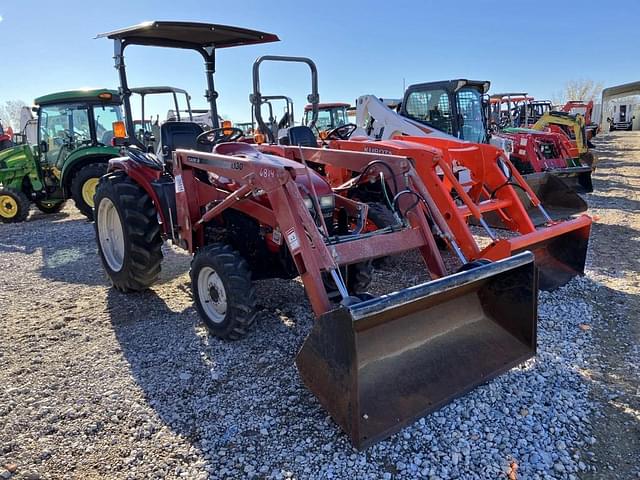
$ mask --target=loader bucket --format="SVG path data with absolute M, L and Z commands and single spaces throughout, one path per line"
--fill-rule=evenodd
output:
M 537 278 L 532 253 L 525 252 L 518 255 L 351 306 L 335 309 L 318 318 L 298 354 L 296 362 L 303 381 L 333 418 L 349 436 L 353 445 L 359 450 L 380 441 L 421 417 L 536 354 Z
M 540 201 L 545 210 L 553 220 L 562 220 L 587 211 L 589 205 L 575 192 L 582 189 L 578 179 L 582 172 L 569 176 L 553 173 L 544 172 L 525 175 L 524 178 Z M 521 201 L 527 208 L 528 213 L 535 226 L 543 225 L 546 220 L 538 208 L 533 206 L 523 190 L 516 188 Z M 590 182 L 590 170 L 588 174 Z
M 569 282 L 573 277 L 584 274 L 588 245 L 592 221 L 590 217 L 583 215 L 577 218 L 552 225 L 529 234 L 524 235 L 510 239 L 512 247 L 511 253 L 515 253 L 527 250 L 533 252 L 535 256 L 535 262 L 538 269 L 540 289 L 549 291 L 557 288 Z

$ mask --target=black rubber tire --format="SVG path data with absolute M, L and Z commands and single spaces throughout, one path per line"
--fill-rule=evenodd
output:
M 121 221 L 124 239 L 124 251 L 122 267 L 117 271 L 111 269 L 105 259 L 102 249 L 100 239 L 99 222 L 95 222 L 96 239 L 103 266 L 116 289 L 124 292 L 145 290 L 157 280 L 161 269 L 161 262 L 163 257 L 161 249 L 162 243 L 160 227 L 158 223 L 156 209 L 149 195 L 123 172 L 119 171 L 107 175 L 101 178 L 97 188 L 95 196 L 96 212 L 99 212 L 100 202 L 107 198 L 113 203 Z
M 389 226 L 394 225 L 398 222 L 390 208 L 383 204 L 377 203 L 367 203 L 369 208 L 368 213 L 368 217 L 377 228 L 383 228 Z M 396 259 L 390 256 L 378 258 L 373 260 L 373 266 L 378 269 L 388 269 L 393 267 L 397 264 Z
M 102 162 L 100 163 L 91 163 L 84 166 L 76 172 L 71 181 L 71 198 L 73 199 L 78 210 L 90 220 L 93 220 L 94 211 L 94 207 L 85 201 L 82 194 L 82 187 L 87 181 L 93 178 L 99 178 L 106 174 L 108 166 L 106 162 Z
M 365 261 L 339 268 L 344 279 L 346 275 L 346 286 L 350 295 L 355 296 L 365 293 L 371 283 L 373 276 L 373 261 Z M 338 289 L 329 273 L 323 273 L 322 276 L 325 289 L 330 299 L 341 298 Z
M 30 206 L 30 202 L 27 196 L 22 192 L 14 188 L 8 187 L 0 188 L 0 196 L 6 195 L 14 199 L 17 206 L 14 216 L 7 217 L 0 214 L 0 221 L 3 223 L 17 223 L 25 221 L 29 214 Z
M 38 209 L 42 212 L 46 214 L 50 214 L 57 213 L 64 207 L 65 202 L 63 201 L 56 203 L 52 203 L 44 201 L 36 201 L 35 204 Z
M 390 208 L 385 205 L 378 203 L 367 203 L 369 209 L 368 212 L 368 218 L 379 228 L 383 228 L 391 225 L 395 225 L 397 221 L 393 213 Z
M 245 336 L 255 322 L 257 313 L 256 308 L 256 293 L 251 278 L 251 272 L 244 258 L 228 244 L 220 243 L 214 243 L 198 250 L 192 260 L 190 273 L 195 306 L 205 325 L 211 334 L 217 337 L 228 340 L 237 340 Z M 227 306 L 223 321 L 216 322 L 206 314 L 203 304 L 207 300 L 200 297 L 198 285 L 198 277 L 205 266 L 213 269 L 220 279 L 227 299 Z

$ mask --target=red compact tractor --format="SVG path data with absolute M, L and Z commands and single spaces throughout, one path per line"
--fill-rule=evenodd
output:
M 492 140 L 495 145 L 503 138 L 511 142 L 510 158 L 520 172 L 526 175 L 542 172 L 551 172 L 558 176 L 569 186 L 575 190 L 584 193 L 594 191 L 591 177 L 593 169 L 593 154 L 588 154 L 588 146 L 584 140 L 579 118 L 568 118 L 566 114 L 552 111 L 550 101 L 539 101 L 520 93 L 491 94 L 490 103 L 491 107 L 490 118 L 492 122 Z M 580 129 L 579 140 L 572 133 L 574 127 Z
M 317 320 L 295 359 L 302 379 L 359 449 L 384 438 L 423 415 L 535 354 L 537 311 L 537 279 L 532 253 L 525 252 L 493 262 L 487 260 L 467 261 L 447 223 L 407 157 L 302 147 L 298 137 L 283 155 L 269 155 L 242 141 L 242 130 L 217 124 L 213 78 L 214 52 L 219 48 L 276 41 L 275 35 L 229 26 L 179 22 L 153 22 L 105 34 L 114 41 L 128 129 L 133 127 L 123 53 L 127 45 L 136 44 L 193 49 L 204 56 L 213 129 L 205 132 L 192 121 L 166 122 L 167 163 L 131 144 L 124 157 L 110 161 L 109 173 L 101 179 L 95 197 L 97 241 L 102 262 L 115 287 L 123 291 L 142 290 L 154 284 L 161 267 L 163 241 L 170 241 L 192 253 L 191 282 L 195 305 L 210 333 L 228 340 L 244 336 L 257 318 L 254 279 L 301 277 Z M 356 185 L 384 178 L 396 209 L 395 222 L 373 231 L 367 230 L 369 205 L 332 190 L 327 182 L 305 162 L 317 165 L 333 165 L 357 173 Z M 371 279 L 371 260 L 409 250 L 418 250 L 433 280 L 376 298 L 365 291 Z M 436 245 L 433 230 L 459 260 L 454 272 L 449 272 Z M 293 151 L 298 157 L 295 162 L 286 158 Z

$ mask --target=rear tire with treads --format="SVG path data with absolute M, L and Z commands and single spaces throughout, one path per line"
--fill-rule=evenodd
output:
M 95 227 L 99 253 L 104 267 L 116 289 L 124 292 L 144 290 L 153 284 L 159 276 L 163 256 L 161 249 L 162 244 L 161 231 L 158 222 L 156 209 L 149 195 L 123 172 L 119 171 L 107 175 L 101 178 L 95 193 L 96 217 Z

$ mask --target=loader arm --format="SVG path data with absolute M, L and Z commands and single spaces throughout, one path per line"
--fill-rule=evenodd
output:
M 369 174 L 375 178 L 381 173 L 392 173 L 398 188 L 392 188 L 391 194 L 397 197 L 398 208 L 406 215 L 406 224 L 391 231 L 381 230 L 364 235 L 324 236 L 306 206 L 295 178 L 308 175 L 308 169 L 301 163 L 265 154 L 246 144 L 221 144 L 226 154 L 208 153 L 191 150 L 177 150 L 174 168 L 176 191 L 177 218 L 181 237 L 189 251 L 194 252 L 204 244 L 204 226 L 230 207 L 249 214 L 262 224 L 281 231 L 309 296 L 314 311 L 318 316 L 329 311 L 329 301 L 322 282 L 321 273 L 335 271 L 341 266 L 357 263 L 414 249 L 420 251 L 431 275 L 435 278 L 445 276 L 447 272 L 426 219 L 426 205 L 399 191 L 412 188 L 413 178 L 411 165 L 406 159 L 396 158 L 393 164 L 375 165 L 380 156 L 364 153 L 350 153 L 348 165 L 359 171 L 368 167 Z M 306 151 L 309 161 L 328 164 L 338 152 L 328 150 L 287 147 L 289 155 Z M 347 213 L 355 217 L 366 211 L 366 205 L 351 201 L 339 202 L 345 208 L 353 207 Z M 228 185 L 234 184 L 233 189 L 226 189 L 212 182 L 206 175 L 213 175 Z M 269 207 L 256 203 L 256 197 L 268 197 Z M 446 228 L 446 223 L 442 218 L 441 223 Z M 203 213 L 201 205 L 207 205 Z

